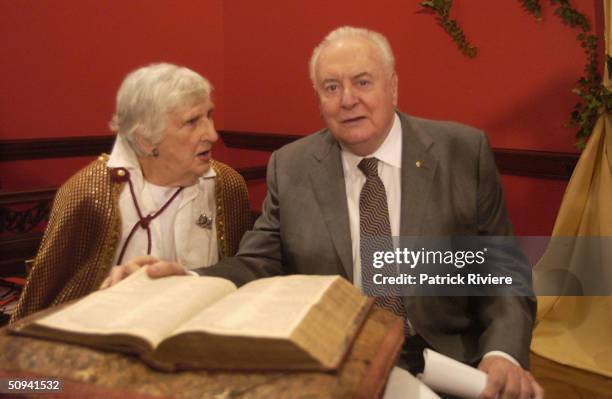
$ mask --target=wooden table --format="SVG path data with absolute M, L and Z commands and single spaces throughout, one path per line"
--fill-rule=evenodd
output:
M 6 329 L 0 330 L 0 378 L 32 376 L 38 377 L 45 376 L 62 378 L 64 382 L 62 397 L 113 399 L 127 397 L 137 398 L 154 397 L 200 398 L 374 398 L 382 396 L 387 379 L 401 348 L 403 340 L 403 327 L 400 319 L 383 310 L 374 308 L 368 317 L 341 369 L 334 373 L 316 372 L 214 372 L 210 371 L 165 373 L 150 369 L 136 358 L 116 353 L 104 352 L 67 344 L 9 335 Z M 19 398 L 30 397 L 50 398 L 57 395 L 45 393 L 37 395 L 15 395 Z
M 531 369 L 532 373 L 539 383 L 543 386 L 547 398 L 580 399 L 612 399 L 612 378 L 607 377 L 584 370 L 564 365 L 531 353 Z

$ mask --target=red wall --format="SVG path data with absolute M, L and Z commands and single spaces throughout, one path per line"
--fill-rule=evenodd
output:
M 575 39 L 576 32 L 562 24 L 546 3 L 543 22 L 538 23 L 520 7 L 519 2 L 501 2 L 485 0 L 454 1 L 453 16 L 458 18 L 466 33 L 479 48 L 478 58 L 470 59 L 462 56 L 448 36 L 436 23 L 433 15 L 422 13 L 417 1 L 380 0 L 356 5 L 354 1 L 311 0 L 307 2 L 270 0 L 234 0 L 224 5 L 226 95 L 229 100 L 226 104 L 227 127 L 231 129 L 280 132 L 309 133 L 321 126 L 313 93 L 307 74 L 307 63 L 312 49 L 331 29 L 344 24 L 367 27 L 385 33 L 395 51 L 400 84 L 399 97 L 400 110 L 430 118 L 456 120 L 486 129 L 496 147 L 575 152 L 573 130 L 563 126 L 577 98 L 570 91 L 585 65 L 582 51 Z M 581 9 L 591 20 L 595 20 L 595 1 L 580 2 Z
M 224 46 L 222 0 L 183 0 L 179 2 L 160 0 L 101 1 L 95 0 L 26 0 L 14 1 L 2 0 L 0 4 L 0 47 L 3 51 L 0 73 L 2 77 L 0 103 L 0 139 L 98 135 L 109 134 L 108 123 L 114 110 L 115 94 L 124 76 L 136 67 L 153 62 L 166 61 L 188 66 L 210 79 L 216 89 L 215 102 L 224 104 Z M 56 186 L 93 158 L 80 158 L 0 163 L 0 183 L 3 191 Z M 216 123 L 222 128 L 224 120 L 223 106 L 219 106 L 216 115 Z
M 494 147 L 573 152 L 574 130 L 564 126 L 576 98 L 570 92 L 584 65 L 584 57 L 575 39 L 576 32 L 562 24 L 545 1 L 543 21 L 538 23 L 514 1 L 455 0 L 452 16 L 458 18 L 467 35 L 480 50 L 477 59 L 465 59 L 431 15 L 422 12 L 417 0 L 380 0 L 375 2 L 333 1 L 232 0 L 132 1 L 6 0 L 0 2 L 0 42 L 3 52 L 0 74 L 4 79 L 0 87 L 0 139 L 105 134 L 113 110 L 115 93 L 123 76 L 135 67 L 154 61 L 167 61 L 187 65 L 208 77 L 216 87 L 217 127 L 233 130 L 307 134 L 322 127 L 306 67 L 311 50 L 330 29 L 346 24 L 368 27 L 385 33 L 395 50 L 400 84 L 399 107 L 404 111 L 419 116 L 460 121 L 486 130 Z M 566 182 L 505 176 L 504 181 L 509 209 L 518 234 L 546 234 L 550 232 Z M 87 159 L 0 163 L 0 182 L 5 190 L 58 185 Z M 263 163 L 268 156 L 231 150 L 218 145 L 216 156 L 238 167 Z M 576 2 L 601 34 L 603 15 L 598 0 Z M 263 192 L 260 184 L 253 189 L 253 206 L 258 207 Z
M 418 1 L 381 0 L 373 2 L 311 0 L 307 2 L 271 0 L 234 0 L 224 4 L 226 119 L 228 129 L 307 134 L 322 127 L 307 71 L 307 64 L 313 47 L 333 28 L 346 24 L 379 30 L 387 36 L 396 54 L 399 79 L 399 108 L 408 113 L 429 118 L 456 120 L 486 130 L 494 147 L 568 152 L 574 152 L 574 130 L 564 126 L 577 98 L 570 91 L 583 70 L 585 58 L 575 38 L 577 32 L 563 25 L 553 13 L 553 9 L 545 1 L 543 21 L 538 23 L 521 8 L 519 1 L 455 0 L 451 16 L 458 19 L 466 34 L 480 51 L 476 59 L 463 57 L 448 36 L 436 23 L 433 15 L 423 13 Z M 504 182 L 509 210 L 518 234 L 550 234 L 566 182 L 506 176 Z M 579 8 L 596 26 L 600 34 L 603 14 L 598 1 L 582 1 Z

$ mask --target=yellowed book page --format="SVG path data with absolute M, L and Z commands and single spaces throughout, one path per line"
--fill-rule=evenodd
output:
M 144 267 L 115 286 L 91 294 L 65 309 L 38 320 L 36 324 L 60 330 L 83 333 L 100 334 L 126 334 L 135 335 L 147 340 L 154 347 L 179 325 L 221 298 L 236 290 L 235 285 L 228 280 L 214 277 L 182 276 L 175 276 L 157 279 L 148 278 Z
M 187 332 L 196 332 L 201 331 L 221 335 L 232 335 L 251 337 L 282 338 L 289 338 L 294 330 L 299 324 L 313 305 L 321 300 L 323 295 L 336 279 L 341 278 L 336 276 L 314 276 L 294 275 L 256 280 L 242 287 L 237 291 L 227 296 L 195 316 L 188 322 L 180 326 L 172 335 Z

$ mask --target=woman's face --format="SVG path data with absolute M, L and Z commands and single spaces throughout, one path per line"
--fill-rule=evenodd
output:
M 218 140 L 218 135 L 215 129 L 212 117 L 214 105 L 209 97 L 192 106 L 182 107 L 169 112 L 168 116 L 167 127 L 162 140 L 157 146 L 159 156 L 146 158 L 149 168 L 143 164 L 143 171 L 147 180 L 154 184 L 165 186 L 189 186 L 195 184 L 202 175 L 209 170 L 210 166 L 212 145 Z

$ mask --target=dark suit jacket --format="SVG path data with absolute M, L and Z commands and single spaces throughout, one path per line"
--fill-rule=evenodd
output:
M 282 274 L 339 274 L 352 281 L 353 265 L 349 221 L 340 147 L 328 130 L 325 129 L 288 145 L 273 153 L 267 169 L 268 194 L 263 203 L 262 215 L 256 222 L 253 230 L 245 233 L 236 257 L 225 259 L 216 265 L 200 270 L 202 274 L 225 277 L 240 285 L 257 278 Z M 512 235 L 512 229 L 505 208 L 500 180 L 485 134 L 472 128 L 455 123 L 424 120 L 399 113 L 402 126 L 401 215 L 400 232 L 402 236 L 431 235 Z M 525 368 L 528 364 L 528 352 L 535 309 L 533 298 L 508 297 L 404 297 L 407 314 L 416 331 L 435 349 L 463 362 L 475 363 L 488 351 L 501 350 L 515 357 Z

